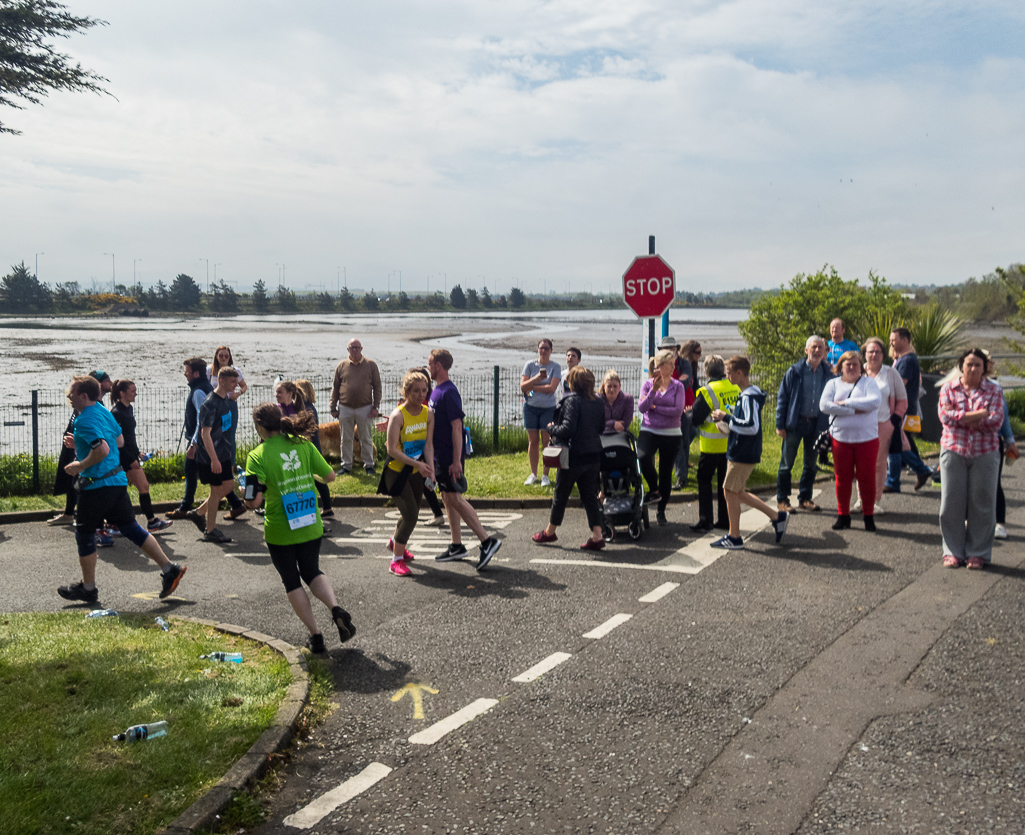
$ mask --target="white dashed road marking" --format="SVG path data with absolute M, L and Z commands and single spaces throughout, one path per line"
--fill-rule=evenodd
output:
M 640 565 L 628 563 L 615 563 L 606 561 L 590 560 L 556 559 L 531 559 L 530 563 L 535 564 L 589 566 L 605 568 L 614 568 L 669 572 L 674 573 L 697 573 L 689 567 L 681 565 L 665 565 L 661 564 L 651 565 Z
M 408 740 L 410 744 L 418 744 L 429 745 L 435 743 L 452 731 L 471 721 L 478 716 L 488 711 L 498 703 L 497 699 L 480 698 L 458 711 L 424 730 L 410 736 Z
M 371 764 L 361 772 L 315 800 L 304 808 L 284 819 L 285 824 L 294 828 L 307 829 L 313 826 L 339 806 L 357 796 L 387 776 L 393 770 L 387 766 L 376 762 Z
M 628 621 L 632 618 L 631 614 L 620 613 L 615 615 L 604 623 L 592 630 L 584 634 L 582 637 L 590 639 L 599 639 L 604 637 L 617 627 Z
M 530 682 L 535 680 L 565 661 L 572 657 L 571 654 L 563 652 L 556 652 L 518 676 L 512 678 L 512 681 L 524 683 Z
M 652 603 L 656 602 L 667 595 L 680 586 L 680 583 L 666 582 L 647 594 L 639 598 L 638 602 L 647 603 Z

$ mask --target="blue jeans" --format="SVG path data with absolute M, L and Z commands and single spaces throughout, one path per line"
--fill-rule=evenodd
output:
M 787 434 L 783 441 L 780 465 L 778 472 L 777 502 L 789 501 L 792 488 L 792 472 L 799 449 L 803 446 L 803 469 L 799 484 L 798 501 L 811 500 L 814 483 L 817 472 L 817 456 L 813 446 L 818 434 L 818 417 L 812 418 L 799 417 L 797 425 L 794 429 L 787 429 Z
M 891 453 L 888 457 L 887 473 L 885 486 L 894 492 L 900 492 L 900 478 L 902 467 L 906 465 L 918 476 L 930 474 L 933 470 L 920 459 L 914 439 L 909 434 L 909 443 L 912 449 L 896 453 Z

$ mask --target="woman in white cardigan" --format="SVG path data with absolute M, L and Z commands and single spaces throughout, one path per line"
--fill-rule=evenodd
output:
M 838 359 L 837 368 L 842 376 L 827 381 L 820 400 L 820 410 L 830 416 L 838 518 L 831 528 L 838 530 L 850 528 L 850 500 L 854 478 L 857 477 L 864 513 L 865 530 L 875 532 L 874 509 L 876 489 L 876 467 L 879 439 L 878 416 L 881 400 L 881 393 L 874 380 L 862 374 L 862 360 L 858 351 L 847 351 Z
M 903 433 L 901 425 L 908 406 L 907 393 L 901 376 L 894 368 L 883 363 L 887 348 L 879 337 L 870 337 L 862 347 L 865 360 L 865 375 L 875 380 L 881 395 L 881 400 L 878 415 L 879 444 L 877 459 L 875 516 L 883 513 L 880 503 L 886 476 L 888 456 L 893 443 L 899 445 L 903 443 Z

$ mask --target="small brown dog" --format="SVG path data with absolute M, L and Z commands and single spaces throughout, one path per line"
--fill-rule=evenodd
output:
M 341 456 L 340 447 L 340 428 L 337 420 L 320 423 L 319 428 L 320 440 L 322 453 L 325 457 L 340 460 Z M 353 448 L 353 462 L 362 462 L 361 445 L 358 436 L 354 431 Z M 371 452 L 376 463 L 376 448 Z

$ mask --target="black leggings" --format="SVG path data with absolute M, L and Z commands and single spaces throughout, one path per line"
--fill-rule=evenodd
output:
M 600 486 L 600 465 L 598 461 L 591 464 L 558 470 L 550 515 L 550 523 L 556 527 L 562 524 L 565 511 L 574 483 L 578 488 L 581 503 L 586 511 L 588 527 L 602 526 L 604 519 L 603 512 L 598 497 Z
M 658 435 L 641 429 L 637 443 L 642 474 L 648 485 L 649 491 L 659 490 L 660 498 L 657 511 L 664 512 L 667 505 L 672 485 L 674 463 L 682 442 L 682 435 Z M 656 451 L 659 456 L 658 472 L 656 477 L 654 458 Z
M 287 594 L 301 587 L 301 582 L 305 582 L 307 586 L 323 573 L 319 567 L 319 555 L 322 539 L 318 538 L 301 543 L 288 545 L 277 545 L 266 542 L 274 566 L 281 578 Z

